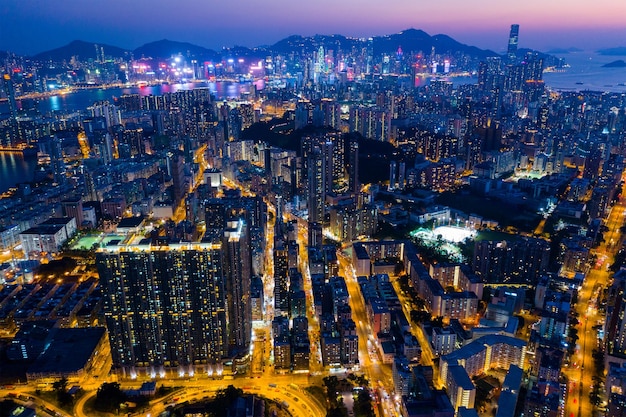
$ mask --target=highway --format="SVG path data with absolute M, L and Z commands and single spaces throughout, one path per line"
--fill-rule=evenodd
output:
M 144 416 L 148 417 L 157 416 L 170 406 L 177 404 L 198 402 L 212 398 L 218 390 L 223 389 L 230 385 L 240 388 L 246 393 L 256 395 L 273 400 L 287 408 L 290 414 L 295 417 L 318 416 L 323 417 L 326 413 L 326 407 L 315 398 L 310 395 L 301 387 L 309 386 L 308 375 L 274 375 L 269 377 L 249 378 L 239 378 L 232 380 L 178 381 L 173 385 L 182 388 L 159 399 L 151 401 L 148 409 L 132 415 L 137 416 Z
M 306 296 L 306 305 L 307 317 L 309 328 L 309 337 L 311 344 L 311 350 L 309 366 L 310 373 L 318 374 L 324 371 L 321 349 L 320 336 L 320 326 L 314 309 L 313 296 L 313 290 L 308 261 L 308 224 L 301 219 L 297 219 L 298 223 L 298 238 L 297 242 L 299 246 L 299 254 L 298 259 L 300 271 L 303 277 L 303 285 Z
M 399 415 L 398 403 L 393 401 L 394 384 L 391 372 L 391 365 L 383 364 L 380 356 L 381 348 L 377 338 L 373 335 L 362 294 L 350 258 L 338 251 L 338 258 L 340 275 L 344 276 L 349 295 L 349 302 L 359 338 L 359 361 L 361 369 L 369 380 L 371 387 L 376 389 L 380 401 L 383 415 L 389 417 Z
M 579 321 L 578 334 L 579 338 L 575 353 L 570 360 L 570 364 L 562 369 L 563 374 L 567 376 L 569 382 L 565 416 L 574 417 L 587 417 L 596 415 L 597 411 L 591 403 L 589 395 L 594 384 L 593 377 L 595 372 L 592 351 L 598 347 L 597 331 L 593 327 L 599 323 L 604 322 L 604 315 L 597 310 L 597 298 L 603 288 L 610 284 L 612 272 L 608 271 L 608 267 L 614 262 L 615 255 L 621 246 L 623 239 L 620 229 L 624 223 L 626 208 L 625 202 L 621 199 L 612 207 L 605 224 L 608 228 L 603 241 L 595 250 L 599 262 L 595 264 L 585 277 L 582 286 L 578 294 L 578 301 L 575 307 Z M 623 174 L 622 179 L 626 178 Z
M 39 397 L 33 393 L 35 389 L 29 385 L 23 384 L 25 385 L 18 385 L 9 389 L 7 389 L 0 387 L 0 401 L 7 399 L 24 406 L 35 408 L 38 416 L 51 417 L 70 417 L 73 416 L 49 402 Z M 77 416 L 80 417 L 87 417 L 85 416 Z
M 249 376 L 238 376 L 233 379 L 214 379 L 206 375 L 197 375 L 191 378 L 156 379 L 159 386 L 180 387 L 175 394 L 151 401 L 148 409 L 136 414 L 138 416 L 156 416 L 174 403 L 201 401 L 212 397 L 220 389 L 233 385 L 247 392 L 275 400 L 284 405 L 293 416 L 325 416 L 326 404 L 321 403 L 301 388 L 321 384 L 323 377 L 329 374 L 329 370 L 323 366 L 320 340 L 320 330 L 313 303 L 313 289 L 308 264 L 308 234 L 306 221 L 295 217 L 298 222 L 297 242 L 299 246 L 298 267 L 303 276 L 311 350 L 309 373 L 298 373 L 281 375 L 275 374 L 273 367 L 271 324 L 274 317 L 273 304 L 273 250 L 275 209 L 268 201 L 267 241 L 263 277 L 265 296 L 265 305 L 263 320 L 256 323 L 252 371 Z M 377 339 L 372 333 L 364 302 L 350 259 L 339 253 L 340 275 L 345 277 L 349 293 L 351 307 L 359 338 L 359 356 L 360 368 L 369 380 L 373 391 L 380 399 L 380 407 L 375 408 L 380 416 L 399 416 L 398 403 L 393 401 L 393 382 L 390 365 L 383 364 L 380 358 L 380 347 Z M 86 403 L 94 396 L 102 382 L 116 380 L 115 376 L 98 375 L 81 385 L 87 393 L 76 401 L 71 416 L 87 417 L 89 412 L 85 410 Z M 195 160 L 201 165 L 192 184 L 191 190 L 202 182 L 202 175 L 206 166 L 203 147 L 195 151 Z M 150 375 L 145 374 L 136 379 L 119 380 L 123 389 L 137 388 L 143 381 L 154 380 Z M 225 187 L 240 189 L 243 196 L 255 196 L 251 192 L 228 178 L 224 178 Z M 50 416 L 55 415 L 65 417 L 69 414 L 41 400 L 38 404 L 51 410 Z M 20 395 L 36 391 L 36 386 L 24 385 L 10 391 Z M 184 200 L 176 210 L 174 220 L 181 221 L 186 217 Z
M 205 152 L 207 148 L 208 144 L 204 144 L 195 150 L 194 157 L 194 162 L 199 163 L 199 168 L 193 181 L 190 185 L 189 193 L 193 192 L 197 187 L 198 185 L 202 183 L 204 171 L 208 168 L 208 164 L 205 158 Z M 174 214 L 172 220 L 178 223 L 186 219 L 187 212 L 186 207 L 186 198 L 188 194 L 186 192 L 179 204 L 174 210 Z
M 433 354 L 431 345 L 427 339 L 421 327 L 412 322 L 409 305 L 410 306 L 412 301 L 402 293 L 398 280 L 394 279 L 392 282 L 395 290 L 404 312 L 405 316 L 410 324 L 411 333 L 417 340 L 421 349 L 420 364 L 426 366 L 431 366 L 433 369 L 433 383 L 436 388 L 442 388 L 443 386 L 439 380 L 439 374 L 438 367 L 434 364 L 435 355 Z

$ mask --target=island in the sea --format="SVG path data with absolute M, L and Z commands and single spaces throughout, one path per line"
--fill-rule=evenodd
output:
M 601 55 L 610 56 L 619 56 L 626 55 L 626 47 L 622 46 L 618 47 L 608 48 L 598 50 L 597 52 Z
M 617 60 L 603 65 L 602 67 L 605 68 L 625 68 L 626 66 L 626 62 L 623 60 Z

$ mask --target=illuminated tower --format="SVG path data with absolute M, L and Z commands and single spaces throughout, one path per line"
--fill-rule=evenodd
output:
M 15 98 L 15 93 L 11 77 L 9 73 L 5 73 L 3 76 L 4 86 L 5 93 L 8 99 L 10 114 L 11 118 L 15 120 L 17 117 L 17 108 Z
M 390 164 L 390 180 L 388 188 L 388 191 L 393 191 L 396 187 L 396 179 L 397 165 L 396 161 L 391 161 Z
M 11 77 L 9 73 L 3 73 L 3 82 L 4 90 L 8 100 L 10 113 L 10 137 L 11 143 L 8 145 L 13 145 L 17 142 L 18 138 L 17 113 L 17 107 L 15 99 L 15 92 L 13 84 Z
M 186 244 L 155 248 L 145 246 L 108 248 L 97 253 L 96 262 L 104 296 L 104 312 L 109 334 L 114 366 L 130 372 L 135 366 L 160 368 L 173 367 L 189 369 L 190 365 L 215 363 L 227 355 L 228 344 L 225 289 L 222 268 L 222 244 Z
M 274 312 L 275 316 L 286 316 L 288 312 L 289 277 L 288 252 L 283 243 L 281 243 L 274 247 Z
M 326 160 L 321 150 L 316 147 L 311 154 L 308 161 L 308 209 L 309 221 L 311 222 L 324 223 L 324 209 L 326 190 Z
M 243 219 L 228 221 L 224 236 L 225 258 L 224 262 L 225 284 L 227 304 L 227 322 L 229 338 L 229 351 L 231 356 L 235 356 L 248 353 L 250 347 L 252 314 L 250 296 L 250 288 L 252 277 L 252 267 L 250 241 L 247 224 Z
M 175 153 L 168 153 L 168 165 L 169 173 L 172 178 L 172 190 L 174 203 L 177 207 L 182 200 L 185 194 L 185 176 L 184 172 L 185 166 L 185 161 L 183 155 L 179 151 L 175 151 Z
M 509 63 L 514 63 L 516 59 L 517 55 L 518 42 L 519 30 L 519 24 L 512 24 L 511 27 L 510 32 L 507 52 L 507 56 Z
M 349 158 L 348 169 L 349 185 L 351 193 L 358 193 L 360 190 L 358 175 L 359 165 L 358 166 L 359 158 L 359 145 L 357 140 L 358 139 L 354 138 L 349 141 Z

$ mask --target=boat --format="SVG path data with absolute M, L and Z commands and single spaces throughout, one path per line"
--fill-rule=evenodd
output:
M 577 82 L 574 84 L 578 85 L 582 85 L 585 83 L 581 82 Z

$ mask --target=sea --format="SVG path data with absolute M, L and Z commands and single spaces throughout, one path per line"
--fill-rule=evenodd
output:
M 563 54 L 555 54 L 558 58 L 563 58 L 565 62 L 568 66 L 561 72 L 546 72 L 542 75 L 546 85 L 554 90 L 567 91 L 580 91 L 587 90 L 626 93 L 626 68 L 605 68 L 602 66 L 617 60 L 622 60 L 626 61 L 626 55 L 616 56 L 611 56 L 601 55 L 596 52 L 588 51 L 580 51 Z
M 38 104 L 38 109 L 41 114 L 49 114 L 55 112 L 59 112 L 63 114 L 83 110 L 97 101 L 107 100 L 112 102 L 117 98 L 125 94 L 139 94 L 143 96 L 154 95 L 161 95 L 174 92 L 199 88 L 209 88 L 217 99 L 235 99 L 251 92 L 253 82 L 238 82 L 220 81 L 218 82 L 203 82 L 172 84 L 164 84 L 149 86 L 125 88 L 93 89 L 79 90 L 71 93 L 53 96 L 40 100 Z M 33 181 L 37 162 L 37 157 L 24 157 L 21 152 L 12 152 L 0 151 L 0 194 L 20 183 Z M 0 107 L 0 118 L 8 118 L 9 111 L 7 102 L 1 102 Z M 253 84 L 258 88 L 263 88 L 257 83 Z
M 4 192 L 20 183 L 30 182 L 34 179 L 35 170 L 37 166 L 37 156 L 25 158 L 22 152 L 10 152 L 0 151 L 0 193 Z
M 563 59 L 567 66 L 561 70 L 554 72 L 545 72 L 543 76 L 546 86 L 555 91 L 582 91 L 587 90 L 626 93 L 626 68 L 603 68 L 603 65 L 619 59 L 626 61 L 626 56 L 606 56 L 593 51 L 579 51 L 555 55 Z M 69 94 L 52 96 L 39 102 L 39 111 L 43 114 L 54 112 L 64 113 L 82 110 L 100 100 L 112 101 L 125 94 L 156 95 L 198 88 L 209 88 L 218 99 L 235 99 L 251 92 L 252 82 L 219 81 L 193 83 L 165 84 L 152 86 L 125 88 L 95 89 L 80 90 Z M 18 183 L 32 180 L 36 166 L 36 160 L 25 158 L 19 153 L 0 152 L 0 194 Z M 478 82 L 475 77 L 450 77 L 455 85 Z M 0 117 L 5 117 L 8 113 L 8 104 L 4 101 L 0 106 Z M 257 86 L 260 90 L 262 85 Z

